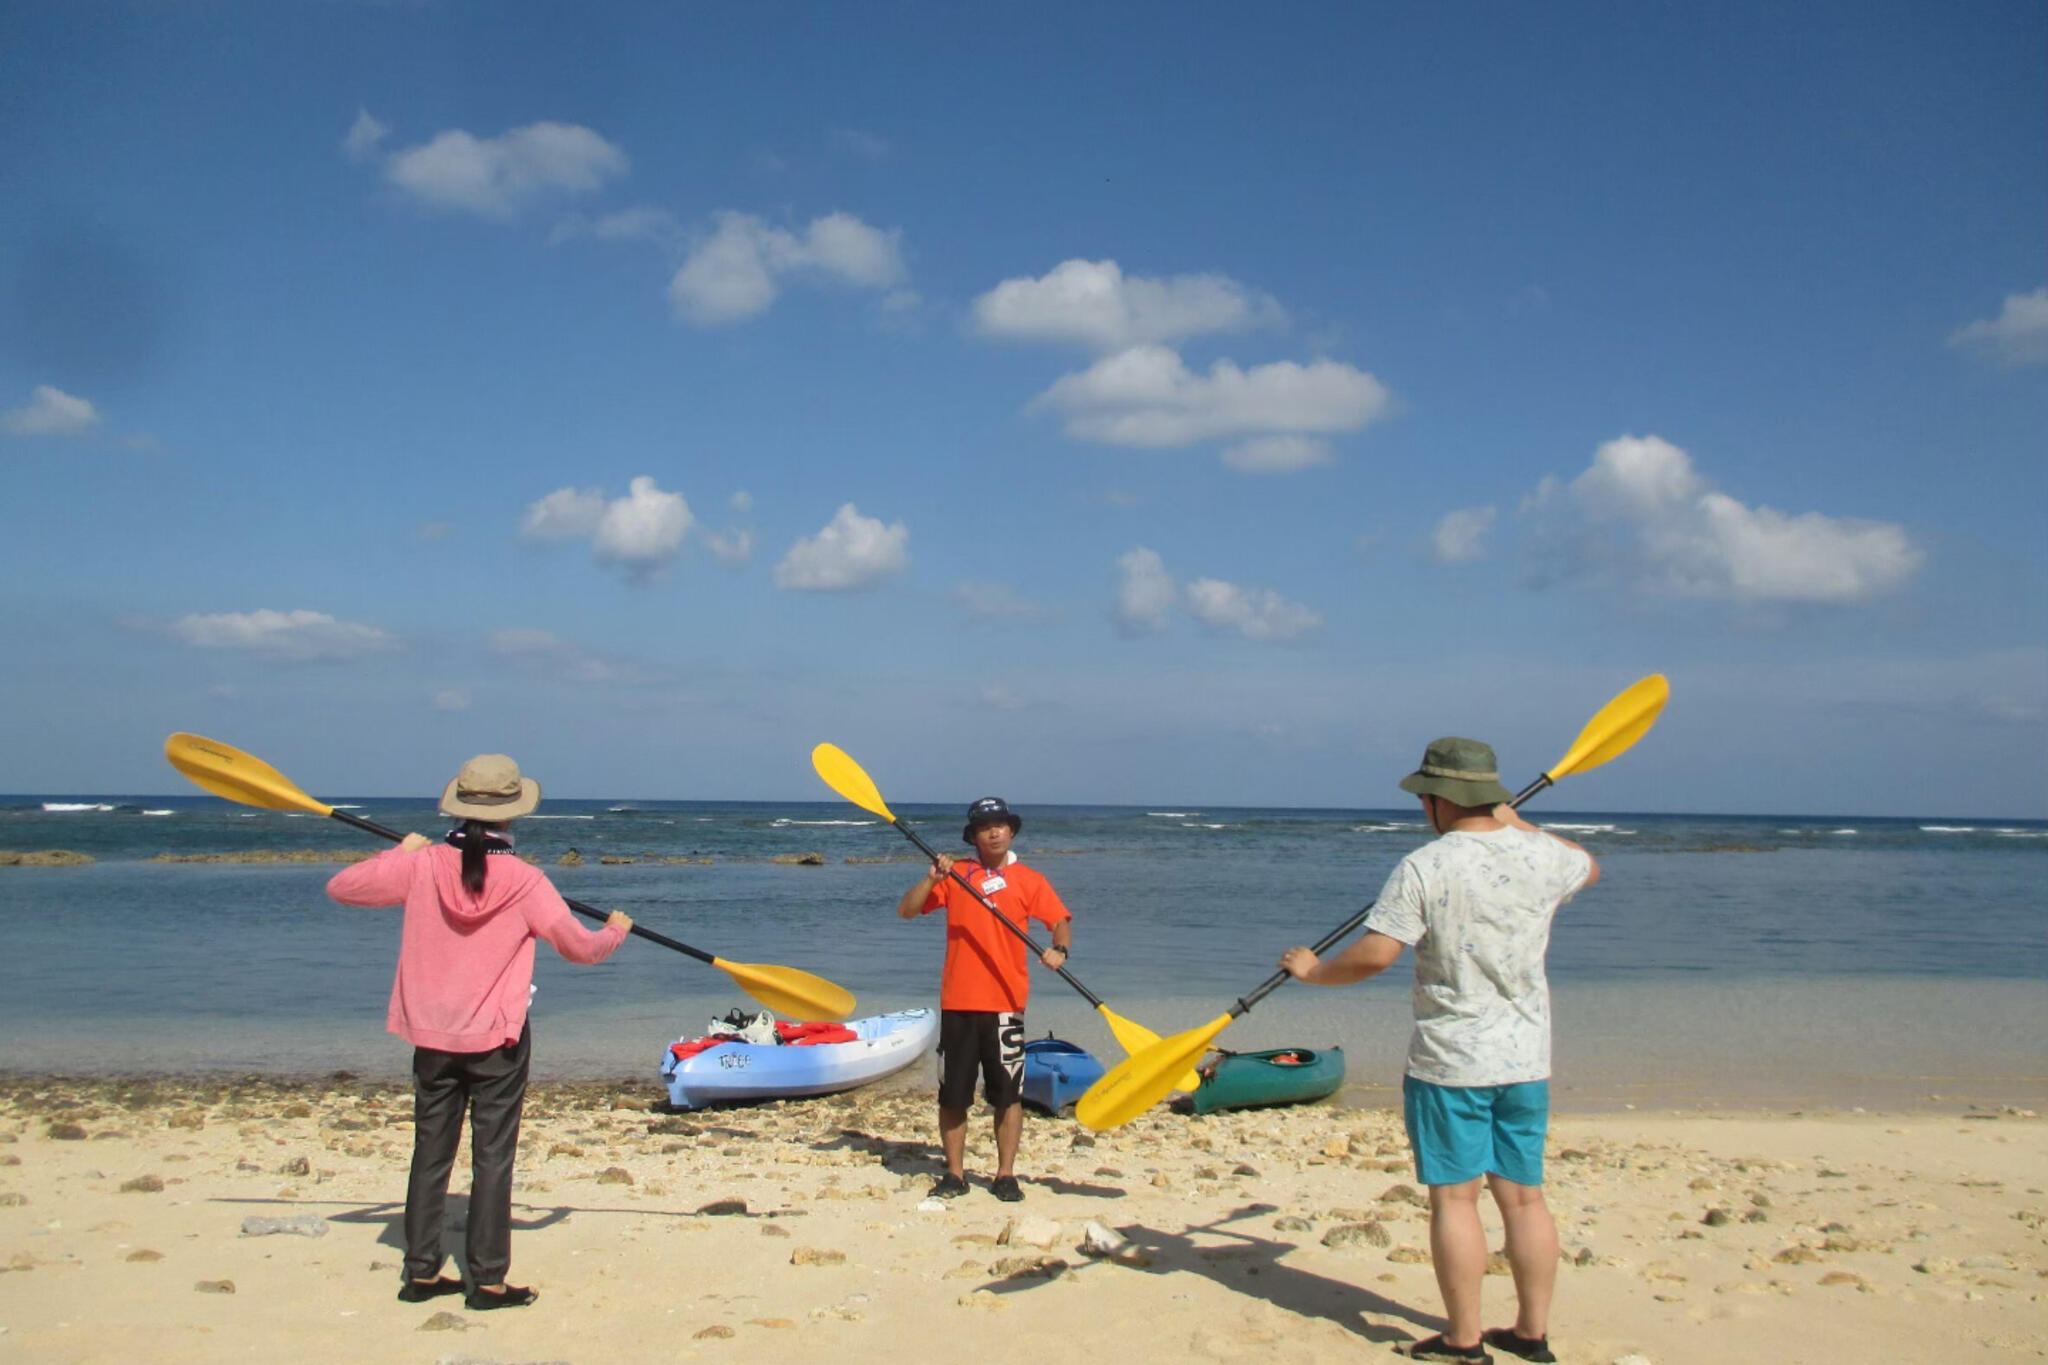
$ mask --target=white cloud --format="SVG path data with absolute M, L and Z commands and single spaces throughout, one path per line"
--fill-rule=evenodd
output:
M 856 129 L 840 128 L 831 130 L 829 137 L 831 145 L 836 149 L 850 154 L 857 158 L 873 162 L 886 159 L 892 151 L 891 144 L 882 137 Z
M 1150 548 L 1136 547 L 1116 560 L 1119 574 L 1113 618 L 1120 633 L 1135 636 L 1163 633 L 1167 628 L 1167 615 L 1177 595 L 1177 586 L 1164 567 L 1162 558 Z
M 1205 625 L 1213 629 L 1235 631 L 1254 641 L 1290 641 L 1322 625 L 1322 617 L 1309 607 L 1289 601 L 1269 589 L 1250 589 L 1212 578 L 1200 578 L 1187 585 L 1186 596 L 1190 611 Z
M 1390 394 L 1372 375 L 1337 361 L 1277 362 L 1244 370 L 1228 360 L 1218 360 L 1205 378 L 1190 371 L 1176 351 L 1147 344 L 1106 357 L 1083 372 L 1062 377 L 1032 404 L 1064 414 L 1068 434 L 1084 440 L 1130 447 L 1179 447 L 1207 440 L 1279 434 L 1325 434 L 1359 429 L 1389 410 Z
M 906 275 L 899 251 L 900 230 L 883 231 L 869 226 L 851 214 L 834 213 L 813 221 L 790 268 L 817 268 L 861 287 L 883 288 L 899 283 Z
M 485 639 L 492 653 L 507 657 L 518 657 L 549 653 L 567 648 L 555 633 L 539 628 L 518 627 L 501 629 L 490 633 Z
M 984 618 L 1018 620 L 1039 618 L 1046 614 L 1043 608 L 1018 596 L 1012 588 L 1002 583 L 965 581 L 956 585 L 952 591 L 952 600 L 971 615 Z
M 435 692 L 431 702 L 435 710 L 446 712 L 458 712 L 468 710 L 472 700 L 469 692 L 461 689 L 442 689 Z
M 669 297 L 678 315 L 702 327 L 745 321 L 767 310 L 779 291 L 754 226 L 759 221 L 735 214 L 726 216 L 711 237 L 697 245 L 669 282 Z
M 519 530 L 523 539 L 543 541 L 590 539 L 597 562 L 622 566 L 633 581 L 644 581 L 677 556 L 696 521 L 683 495 L 661 490 L 651 476 L 633 477 L 626 496 L 608 501 L 600 490 L 561 488 L 528 506 Z
M 860 516 L 853 502 L 840 506 L 832 520 L 813 537 L 798 540 L 774 568 L 775 583 L 785 589 L 811 591 L 847 591 L 867 588 L 908 567 L 908 530 L 901 522 L 886 526 L 879 519 Z
M 1485 551 L 1484 540 L 1496 521 L 1497 510 L 1493 505 L 1454 509 L 1442 517 L 1432 533 L 1430 540 L 1430 555 L 1438 564 L 1453 564 L 1473 561 L 1483 557 Z
M 346 155 L 351 161 L 364 162 L 374 156 L 383 140 L 390 131 L 389 126 L 373 117 L 367 110 L 359 107 L 358 114 L 341 144 Z
M 1275 299 L 1219 274 L 1182 275 L 1161 279 L 1124 275 L 1116 261 L 1069 259 L 1040 278 L 1010 278 L 975 300 L 973 307 L 977 330 L 990 337 L 1078 344 L 1102 351 L 1117 351 L 1144 344 L 1176 342 L 1201 335 L 1283 325 L 1287 315 Z
M 2048 286 L 2028 294 L 2007 296 L 1998 318 L 1970 322 L 1950 335 L 1947 343 L 1952 347 L 1971 349 L 2008 368 L 2048 363 Z
M 608 242 L 631 241 L 650 241 L 658 243 L 678 243 L 684 237 L 681 223 L 672 211 L 656 207 L 639 206 L 592 218 L 579 214 L 568 215 L 559 221 L 550 232 L 550 243 L 557 243 L 582 238 Z
M 753 496 L 749 491 L 742 489 L 732 494 L 728 504 L 734 511 L 744 514 L 752 509 L 754 502 Z
M 565 487 L 548 494 L 528 507 L 519 532 L 523 538 L 546 541 L 587 537 L 595 532 L 604 516 L 606 501 L 600 490 L 583 490 Z
M 1547 479 L 1523 506 L 1536 522 L 1538 579 L 1613 576 L 1651 593 L 1760 602 L 1843 604 L 1860 602 L 1899 588 L 1921 568 L 1925 556 L 1899 524 L 1831 517 L 1815 512 L 1792 515 L 1767 507 L 1750 507 L 1715 489 L 1694 467 L 1688 453 L 1656 436 L 1627 436 L 1602 444 L 1588 469 L 1566 486 Z
M 776 301 L 784 277 L 812 275 L 868 289 L 887 289 L 903 281 L 907 273 L 900 255 L 900 231 L 875 229 L 849 213 L 834 213 L 814 220 L 801 235 L 770 225 L 755 216 L 728 211 L 716 215 L 714 231 L 695 246 L 670 281 L 669 296 L 679 318 L 703 327 L 743 322 L 764 312 Z
M 985 707 L 1005 711 L 1018 711 L 1026 709 L 1031 705 L 1029 700 L 1001 683 L 988 683 L 979 687 L 977 693 L 980 703 Z
M 631 680 L 619 666 L 601 657 L 585 653 L 544 629 L 520 627 L 493 631 L 485 639 L 490 652 L 513 663 L 527 671 L 581 684 L 599 684 Z
M 720 562 L 733 566 L 743 566 L 751 561 L 756 545 L 755 533 L 749 528 L 732 528 L 724 531 L 707 533 L 705 539 L 706 547 Z
M 30 401 L 26 406 L 0 414 L 0 429 L 13 436 L 26 437 L 64 437 L 81 435 L 100 424 L 102 418 L 90 401 L 70 395 L 50 385 L 39 385 L 33 390 Z
M 630 165 L 626 153 L 590 129 L 577 125 L 540 122 L 511 130 L 495 138 L 478 138 L 460 129 L 444 131 L 425 144 L 393 153 L 385 165 L 386 180 L 420 201 L 435 207 L 466 211 L 493 218 L 506 218 L 545 196 L 588 193 L 627 173 Z
M 639 476 L 630 480 L 628 496 L 609 503 L 593 535 L 593 548 L 598 561 L 622 565 L 634 578 L 644 578 L 676 556 L 695 520 L 683 495 L 661 491 L 651 476 Z
M 1811 512 L 1790 516 L 1768 507 L 1750 508 L 1723 494 L 1710 492 L 1699 502 L 1709 536 L 1705 557 L 1709 584 L 1718 593 L 1722 575 L 1737 596 L 1747 599 L 1839 603 L 1862 601 L 1902 585 L 1920 567 L 1924 557 L 1898 524 L 1835 518 Z
M 1252 475 L 1292 473 L 1334 462 L 1334 456 L 1327 442 L 1316 438 L 1292 435 L 1271 435 L 1251 439 L 1225 449 L 1222 454 L 1223 463 L 1235 472 Z
M 170 623 L 172 635 L 195 647 L 234 650 L 260 657 L 288 661 L 339 660 L 398 649 L 398 639 L 381 628 L 365 624 L 340 621 L 328 614 L 302 609 L 285 612 L 263 609 L 247 613 L 187 614 Z

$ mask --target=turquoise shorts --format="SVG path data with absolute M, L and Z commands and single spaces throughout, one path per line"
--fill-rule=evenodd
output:
M 1541 1186 L 1548 1115 L 1548 1080 L 1496 1086 L 1456 1087 L 1439 1085 L 1410 1077 L 1403 1078 L 1404 1116 L 1419 1180 L 1429 1186 L 1460 1184 L 1491 1173 L 1521 1185 Z

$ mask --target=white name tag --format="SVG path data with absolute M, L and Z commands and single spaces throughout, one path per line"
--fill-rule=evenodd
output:
M 991 894 L 1006 888 L 1008 882 L 999 874 L 991 873 L 984 878 L 980 888 L 985 894 Z

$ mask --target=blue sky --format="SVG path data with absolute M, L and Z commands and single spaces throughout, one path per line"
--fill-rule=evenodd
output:
M 1645 6 L 594 6 L 335 3 L 10 6 L 0 40 L 0 688 L 10 739 L 0 790 L 109 794 L 177 791 L 161 739 L 188 729 L 240 744 L 322 796 L 430 792 L 471 752 L 505 749 L 561 797 L 818 798 L 810 746 L 838 742 L 896 799 L 1383 806 L 1433 735 L 1488 737 L 1516 787 L 1554 760 L 1601 702 L 1643 673 L 1670 675 L 1672 706 L 1638 751 L 1544 799 L 1563 809 L 2048 815 L 2048 560 L 2042 428 L 2048 413 L 2048 15 L 2036 3 Z

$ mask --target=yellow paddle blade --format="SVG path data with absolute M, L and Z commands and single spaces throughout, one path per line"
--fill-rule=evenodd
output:
M 1669 697 L 1669 681 L 1662 675 L 1651 675 L 1636 682 L 1615 697 L 1583 728 L 1566 754 L 1545 775 L 1554 781 L 1572 773 L 1585 771 L 1609 761 L 1633 746 L 1654 724 Z
M 824 978 L 792 968 L 770 965 L 737 963 L 714 957 L 713 964 L 727 972 L 742 989 L 773 1012 L 795 1020 L 840 1022 L 852 1016 L 857 999 L 851 992 Z
M 333 814 L 333 808 L 309 796 L 269 764 L 228 744 L 180 731 L 166 740 L 166 757 L 175 768 L 201 788 L 237 803 L 275 810 L 295 810 L 326 816 Z
M 1134 1057 L 1160 1042 L 1159 1035 L 1144 1026 L 1117 1014 L 1105 1004 L 1098 1004 L 1098 1009 L 1118 1043 L 1128 1056 Z M 1200 1083 L 1200 1075 L 1191 1069 L 1177 1080 L 1173 1088 L 1188 1091 L 1195 1089 Z
M 1128 1056 L 1135 1056 L 1161 1041 L 1159 1035 L 1144 1026 L 1117 1014 L 1104 1003 L 1096 1007 L 1118 1043 Z
M 1214 1040 L 1236 1017 L 1227 1012 L 1207 1024 L 1162 1040 L 1111 1069 L 1082 1096 L 1075 1109 L 1078 1120 L 1093 1131 L 1102 1131 L 1121 1126 L 1154 1106 L 1177 1086 L 1181 1086 L 1185 1076 Z
M 814 769 L 825 783 L 846 800 L 895 824 L 896 818 L 885 803 L 876 786 L 863 769 L 841 749 L 831 743 L 822 743 L 813 748 L 812 759 Z

